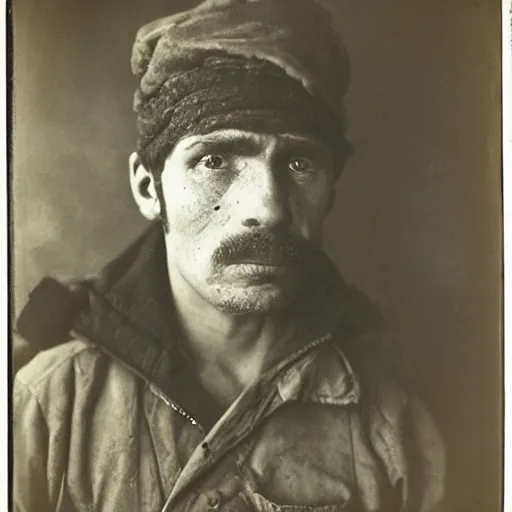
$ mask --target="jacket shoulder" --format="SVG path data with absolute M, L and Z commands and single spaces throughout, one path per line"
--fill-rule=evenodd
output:
M 31 388 L 36 388 L 41 385 L 49 378 L 54 378 L 70 372 L 74 367 L 77 362 L 87 361 L 89 364 L 102 356 L 100 349 L 92 344 L 78 340 L 72 340 L 36 354 L 30 361 L 17 372 L 15 380 Z
M 134 390 L 139 385 L 139 378 L 124 364 L 111 356 L 98 346 L 88 342 L 75 339 L 38 353 L 32 360 L 19 370 L 15 377 L 13 389 L 15 401 L 26 400 L 32 397 L 39 402 L 43 412 L 76 402 L 86 404 L 85 398 L 91 393 L 96 393 L 99 388 L 120 386 L 127 390 Z
M 114 404 L 122 395 L 121 403 L 129 402 L 132 397 L 137 396 L 141 383 L 139 378 L 125 365 L 105 352 L 96 345 L 78 340 L 74 340 L 41 352 L 19 371 L 14 381 L 13 394 L 13 407 L 20 414 L 32 403 L 36 403 L 50 428 L 56 428 L 69 419 L 72 410 L 76 417 L 88 418 L 102 402 L 101 398 L 109 397 L 108 403 Z

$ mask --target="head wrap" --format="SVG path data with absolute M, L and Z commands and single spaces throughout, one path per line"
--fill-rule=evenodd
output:
M 206 0 L 196 8 L 151 22 L 138 31 L 132 53 L 132 70 L 139 80 L 134 100 L 134 108 L 138 116 L 139 141 L 138 146 L 139 154 L 153 164 L 184 135 L 211 131 L 215 129 L 239 127 L 259 131 L 297 131 L 317 136 L 343 152 L 347 146 L 343 136 L 343 111 L 342 100 L 349 84 L 349 59 L 341 43 L 332 30 L 330 14 L 312 0 Z

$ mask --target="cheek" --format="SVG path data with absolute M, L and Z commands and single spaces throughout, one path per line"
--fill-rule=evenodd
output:
M 201 179 L 192 179 L 184 173 L 178 173 L 164 172 L 162 176 L 162 189 L 166 203 L 167 213 L 171 235 L 186 239 L 198 237 L 202 233 L 210 226 L 218 223 L 219 213 L 219 204 L 225 192 L 224 188 L 213 180 Z
M 293 196 L 292 203 L 292 210 L 295 223 L 303 236 L 308 239 L 317 241 L 321 240 L 323 223 L 328 213 L 332 195 L 331 187 L 323 186 L 300 187 Z

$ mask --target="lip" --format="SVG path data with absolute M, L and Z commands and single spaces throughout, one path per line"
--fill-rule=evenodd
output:
M 248 265 L 260 267 L 282 267 L 289 266 L 279 262 L 264 261 L 258 260 L 241 260 L 231 264 L 234 265 Z
M 243 258 L 237 259 L 231 262 L 230 265 L 251 265 L 265 267 L 291 267 L 295 266 L 293 262 L 288 260 L 288 261 L 280 257 L 272 258 L 273 257 L 265 258 Z
M 253 261 L 247 262 L 238 262 L 229 266 L 233 267 L 237 267 L 235 268 L 245 274 L 249 274 L 255 276 L 278 276 L 284 274 L 290 270 L 290 266 L 281 264 L 265 262 L 257 262 Z

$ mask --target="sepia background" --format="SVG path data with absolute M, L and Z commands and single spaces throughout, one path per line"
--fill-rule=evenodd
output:
M 500 0 L 326 0 L 322 2 L 334 13 L 352 60 L 353 80 L 346 104 L 350 120 L 350 138 L 356 150 L 338 185 L 337 204 L 326 229 L 326 247 L 345 277 L 367 292 L 381 307 L 412 378 L 437 418 L 448 446 L 450 489 L 457 512 L 493 512 L 501 508 L 501 301 Z M 95 272 L 146 226 L 131 199 L 127 177 L 127 158 L 135 143 L 135 125 L 131 107 L 135 83 L 128 65 L 135 30 L 146 21 L 192 6 L 196 2 L 172 0 L 17 0 L 12 2 L 14 34 L 14 133 L 11 183 L 13 194 L 13 307 L 16 313 L 41 276 L 49 274 L 65 278 Z

